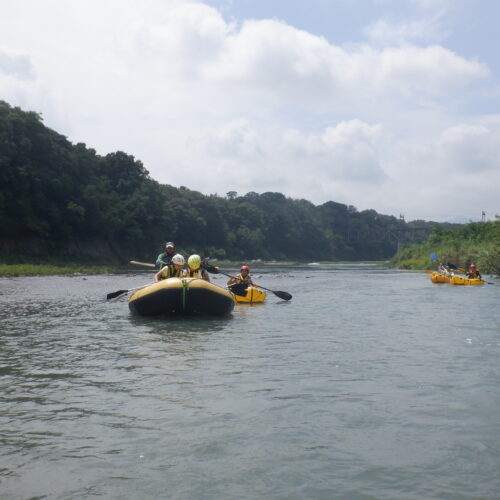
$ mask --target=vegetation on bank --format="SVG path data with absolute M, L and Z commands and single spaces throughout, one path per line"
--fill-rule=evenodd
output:
M 173 241 L 186 253 L 194 252 L 219 259 L 244 260 L 257 259 L 286 261 L 386 260 L 393 256 L 399 244 L 423 242 L 435 226 L 450 227 L 433 222 L 419 221 L 405 222 L 404 218 L 380 214 L 373 210 L 358 211 L 354 206 L 331 201 L 317 206 L 306 200 L 288 198 L 277 192 L 239 194 L 231 190 L 224 196 L 203 194 L 186 188 L 160 184 L 151 178 L 141 162 L 121 151 L 102 156 L 82 143 L 72 144 L 65 137 L 46 127 L 37 113 L 27 112 L 0 101 L 0 225 L 2 229 L 0 252 L 10 258 L 0 262 L 17 263 L 47 262 L 49 258 L 59 257 L 63 261 L 125 264 L 132 259 L 154 261 L 166 241 Z
M 84 274 L 88 275 L 93 274 L 100 274 L 113 272 L 117 270 L 115 269 L 103 266 L 94 266 L 90 267 L 80 266 L 64 266 L 42 265 L 31 264 L 1 265 L 0 263 L 0 277 L 34 276 L 63 275 Z
M 136 273 L 144 272 L 152 274 L 157 271 L 151 268 L 135 265 L 129 265 L 125 267 L 94 266 L 68 265 L 32 264 L 0 264 L 0 277 L 40 276 L 61 275 L 88 275 L 129 272 Z M 249 261 L 250 266 L 289 266 L 304 265 L 297 262 L 274 262 L 276 261 L 264 262 L 263 261 L 255 262 Z M 210 260 L 210 264 L 214 266 L 218 266 L 224 269 L 232 268 L 238 269 L 242 262 Z M 356 262 L 356 264 L 366 264 L 383 266 L 387 265 L 387 261 L 369 261 L 367 262 Z M 321 262 L 320 264 L 352 264 L 352 262 Z
M 475 263 L 483 274 L 500 275 L 500 218 L 498 215 L 494 221 L 471 223 L 458 228 L 447 229 L 440 227 L 435 227 L 427 240 L 423 243 L 406 246 L 392 258 L 391 263 L 401 269 L 432 269 L 436 267 L 436 263 L 429 256 L 434 252 L 443 263 L 451 262 L 460 268 L 467 268 L 471 263 Z

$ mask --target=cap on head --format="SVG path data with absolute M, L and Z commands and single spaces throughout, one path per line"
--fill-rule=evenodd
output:
M 475 264 L 471 264 L 470 267 L 471 268 L 476 268 L 476 265 Z
M 184 265 L 185 261 L 184 257 L 180 254 L 177 254 L 172 257 L 172 262 L 173 264 Z
M 188 265 L 191 269 L 195 269 L 194 270 L 199 268 L 201 263 L 201 257 L 195 253 L 188 258 Z
M 165 245 L 166 248 L 172 247 L 170 248 L 175 248 L 175 244 L 172 242 L 167 242 Z
M 243 265 L 242 267 L 241 265 L 240 271 L 245 271 L 249 272 L 250 270 L 249 266 Z

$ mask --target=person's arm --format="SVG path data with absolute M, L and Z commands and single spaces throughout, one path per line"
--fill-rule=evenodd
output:
M 156 261 L 156 265 L 157 267 L 161 267 L 163 263 L 164 264 L 166 263 L 162 261 L 164 260 L 163 259 L 165 254 L 164 253 L 160 253 L 162 254 L 159 254 Z
M 162 274 L 163 271 L 161 270 L 159 271 L 155 274 L 154 279 L 155 282 L 159 282 L 161 280 Z
M 203 270 L 202 272 L 202 276 L 206 281 L 210 282 L 210 278 L 206 270 Z

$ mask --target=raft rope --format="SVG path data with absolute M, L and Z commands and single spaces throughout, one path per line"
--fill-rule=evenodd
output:
M 182 307 L 183 313 L 186 309 L 186 294 L 189 289 L 189 285 L 187 280 L 183 278 L 182 283 Z
M 189 290 L 189 286 L 190 281 L 200 280 L 204 280 L 201 278 L 189 278 L 189 282 L 188 279 L 184 278 L 183 280 L 182 278 L 182 309 L 184 313 L 186 310 L 186 303 L 187 293 Z

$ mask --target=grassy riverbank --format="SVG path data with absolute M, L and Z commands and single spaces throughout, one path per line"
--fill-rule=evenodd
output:
M 500 275 L 500 217 L 493 222 L 471 223 L 457 229 L 444 230 L 438 227 L 434 229 L 431 235 L 426 242 L 416 245 L 409 245 L 403 248 L 391 261 L 392 265 L 401 269 L 434 269 L 437 265 L 429 255 L 435 253 L 443 263 L 450 262 L 461 268 L 467 268 L 471 263 L 475 263 L 480 269 L 482 273 L 493 275 Z
M 105 273 L 116 272 L 116 268 L 104 266 L 76 266 L 69 265 L 65 266 L 45 265 L 23 264 L 2 264 L 0 267 L 0 277 L 33 276 L 65 275 L 82 274 L 101 274 Z

